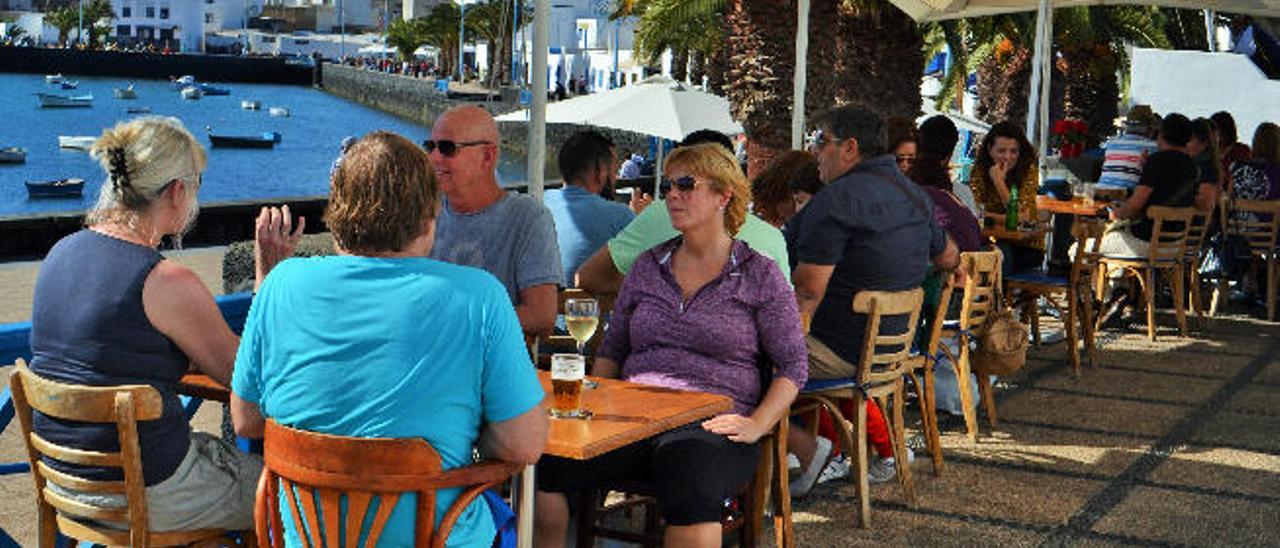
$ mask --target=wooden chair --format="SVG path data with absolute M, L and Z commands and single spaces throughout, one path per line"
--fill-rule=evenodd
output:
M 771 504 L 774 522 L 775 545 L 780 548 L 795 548 L 787 467 L 787 438 L 789 427 L 788 419 L 783 418 L 775 427 L 771 433 L 760 440 L 761 455 L 753 479 L 739 489 L 736 496 L 742 509 L 741 515 L 727 515 L 722 521 L 723 532 L 739 531 L 739 546 L 745 548 L 758 546 L 761 537 L 766 506 Z M 576 546 L 589 547 L 594 545 L 597 537 L 638 544 L 647 548 L 662 546 L 663 534 L 660 518 L 657 514 L 655 493 L 651 485 L 632 482 L 625 482 L 606 489 L 588 489 L 579 491 L 577 505 L 579 510 Z M 604 515 L 636 507 L 643 507 L 645 521 L 643 531 L 639 533 L 615 529 L 598 523 Z M 627 493 L 627 499 L 613 504 L 601 506 L 602 496 L 610 490 Z
M 1233 205 L 1234 212 L 1248 214 L 1246 219 L 1237 219 L 1223 224 L 1230 234 L 1240 236 L 1247 240 L 1254 257 L 1266 263 L 1267 268 L 1265 293 L 1266 297 L 1267 321 L 1274 321 L 1276 311 L 1277 283 L 1280 279 L 1280 272 L 1277 268 L 1277 262 L 1280 258 L 1277 254 L 1277 237 L 1280 232 L 1280 201 L 1266 201 L 1236 200 Z
M 1156 341 L 1155 307 L 1156 275 L 1158 271 L 1170 271 L 1173 288 L 1173 300 L 1180 333 L 1184 338 L 1188 334 L 1184 301 L 1186 297 L 1184 269 L 1187 235 L 1196 210 L 1191 207 L 1179 208 L 1160 206 L 1150 206 L 1146 214 L 1154 221 L 1147 258 L 1101 256 L 1096 289 L 1098 295 L 1103 294 L 1107 275 L 1112 269 L 1122 269 L 1126 275 L 1133 275 L 1138 281 L 1144 297 L 1147 313 L 1149 341 Z
M 1202 282 L 1199 271 L 1200 265 L 1204 255 L 1204 243 L 1208 230 L 1213 224 L 1215 208 L 1207 213 L 1197 211 L 1188 227 L 1186 239 L 1183 269 L 1186 271 L 1189 284 L 1189 303 L 1192 310 L 1197 315 L 1197 322 L 1200 328 L 1204 328 L 1205 316 L 1202 295 Z
M 978 429 L 976 412 L 968 379 L 972 373 L 977 376 L 981 400 L 985 407 L 991 424 L 995 425 L 995 408 L 988 376 L 975 370 L 972 364 L 970 347 L 985 331 L 987 320 L 1001 306 L 998 298 L 1002 281 L 1002 253 L 997 251 L 961 252 L 961 263 L 967 275 L 962 297 L 959 320 L 943 326 L 942 337 L 949 337 L 957 339 L 957 353 L 952 355 L 942 346 L 954 365 L 967 433 L 972 442 L 976 442 Z
M 862 360 L 858 365 L 856 377 L 851 379 L 810 381 L 792 406 L 792 414 L 815 414 L 825 408 L 838 426 L 844 452 L 857 460 L 857 467 L 850 471 L 855 477 L 859 502 L 854 524 L 864 529 L 870 525 L 870 491 L 867 474 L 869 465 L 866 436 L 866 401 L 875 397 L 882 409 L 891 410 L 892 420 L 890 431 L 896 455 L 906 455 L 904 407 L 904 377 L 909 374 L 912 366 L 911 352 L 923 298 L 923 289 L 897 292 L 863 291 L 855 295 L 852 305 L 854 313 L 866 315 L 866 334 L 863 343 Z M 913 508 L 916 504 L 916 498 L 907 458 L 895 458 L 898 478 L 908 502 Z M 880 329 L 884 317 L 906 316 L 908 321 L 905 332 L 897 334 L 881 334 Z M 838 401 L 852 399 L 857 423 L 843 420 Z M 890 396 L 893 404 L 891 409 L 885 402 Z
M 1063 325 L 1066 337 L 1069 361 L 1074 375 L 1079 376 L 1081 364 L 1079 350 L 1081 335 L 1086 339 L 1085 344 L 1091 367 L 1093 363 L 1092 295 L 1093 291 L 1090 281 L 1095 270 L 1103 227 L 1101 220 L 1083 217 L 1078 217 L 1072 223 L 1072 235 L 1077 243 L 1077 252 L 1074 256 L 1067 276 L 1053 276 L 1040 269 L 1013 273 L 1005 278 L 1006 299 L 1011 306 L 1016 290 L 1023 304 L 1023 318 L 1029 321 L 1033 343 L 1040 344 L 1038 302 L 1043 297 L 1046 303 L 1064 316 Z M 1076 327 L 1078 323 L 1081 327 L 1078 335 Z
M 20 358 L 9 380 L 16 413 L 19 418 L 35 484 L 38 510 L 39 547 L 54 548 L 58 534 L 94 544 L 138 547 L 187 545 L 221 540 L 233 545 L 225 530 L 207 529 L 176 532 L 151 532 L 148 527 L 149 517 L 137 427 L 137 422 L 160 419 L 163 411 L 162 397 L 154 387 L 147 385 L 92 387 L 60 383 L 35 375 Z M 120 452 L 102 452 L 71 448 L 52 443 L 33 431 L 33 410 L 58 419 L 95 423 L 114 423 L 118 431 Z M 72 464 L 121 469 L 124 480 L 120 481 L 89 480 L 53 469 L 45 463 L 45 457 Z M 95 506 L 65 496 L 65 491 L 124 496 L 127 507 Z M 104 523 L 127 525 L 127 529 L 109 526 Z
M 281 501 L 284 494 L 295 532 L 307 531 L 309 546 L 356 546 L 362 532 L 367 533 L 366 546 L 375 546 L 394 507 L 404 493 L 416 493 L 415 545 L 442 548 L 454 524 L 466 507 L 486 490 L 501 484 L 522 468 L 517 464 L 491 461 L 444 471 L 440 457 L 425 440 L 418 438 L 355 438 L 301 431 L 267 420 L 264 441 L 264 468 L 258 487 L 255 517 L 257 534 L 262 547 L 285 546 Z M 465 488 L 436 526 L 435 524 L 436 491 L 448 488 Z M 362 525 L 371 513 L 371 503 L 376 498 L 378 503 L 368 530 L 364 532 Z M 347 504 L 345 519 L 340 513 L 339 503 L 345 497 Z M 340 539 L 339 529 L 345 523 L 345 539 Z
M 922 428 L 925 436 L 926 448 L 930 455 L 935 476 L 939 476 L 943 468 L 943 459 L 936 407 L 936 388 L 934 367 L 941 352 L 941 342 L 943 330 L 954 289 L 949 280 L 943 280 L 938 305 L 929 324 L 929 332 L 925 341 L 922 354 L 910 357 L 908 374 L 916 388 L 920 408 Z

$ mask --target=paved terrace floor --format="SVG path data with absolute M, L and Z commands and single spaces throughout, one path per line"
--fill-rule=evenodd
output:
M 1280 546 L 1280 410 L 1280 327 L 1239 316 L 1214 320 L 1188 338 L 1174 337 L 1172 317 L 1164 316 L 1160 341 L 1149 344 L 1138 325 L 1126 332 L 1104 334 L 1099 366 L 1074 379 L 1065 365 L 1062 343 L 1032 349 L 1027 368 L 996 387 L 1001 421 L 994 432 L 983 419 L 979 443 L 970 445 L 957 428 L 944 432 L 945 470 L 936 478 L 922 452 L 913 467 L 919 505 L 907 507 L 896 482 L 874 486 L 871 529 L 861 530 L 852 527 L 853 487 L 846 480 L 821 485 L 794 505 L 796 534 L 799 546 L 1134 546 Z M 24 545 L 34 544 L 33 492 L 28 475 L 0 477 L 0 525 Z M 16 423 L 0 436 L 0 463 L 23 459 Z M 207 403 L 195 421 L 198 429 L 216 431 L 218 408 Z

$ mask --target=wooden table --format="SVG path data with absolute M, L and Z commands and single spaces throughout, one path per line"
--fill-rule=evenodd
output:
M 592 378 L 599 383 L 599 388 L 583 390 L 583 407 L 594 415 L 589 419 L 564 419 L 552 418 L 545 454 L 578 460 L 585 460 L 699 420 L 729 411 L 733 403 L 728 397 L 698 392 L 681 391 L 615 380 Z M 534 475 L 534 466 L 527 466 L 520 479 L 518 546 L 525 548 L 532 546 Z M 539 378 L 550 401 L 551 389 L 549 373 L 540 371 Z
M 1039 211 L 1047 211 L 1056 214 L 1064 214 L 1076 216 L 1096 216 L 1105 208 L 1105 204 L 1099 200 L 1095 200 L 1092 205 L 1086 205 L 1083 201 L 1065 200 L 1058 200 L 1046 195 L 1038 195 L 1036 202 L 1036 206 Z

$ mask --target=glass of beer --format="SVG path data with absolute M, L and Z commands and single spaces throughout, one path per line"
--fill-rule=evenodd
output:
M 553 406 L 551 410 L 551 416 L 559 418 L 585 418 L 586 414 L 582 408 L 582 399 L 583 383 L 585 376 L 585 358 L 579 354 L 558 353 L 551 356 L 551 373 L 553 397 Z
M 598 326 L 599 317 L 598 304 L 595 299 L 588 298 L 580 299 L 575 298 L 565 300 L 565 319 L 567 329 L 576 342 L 579 355 L 585 355 L 585 344 L 594 334 Z

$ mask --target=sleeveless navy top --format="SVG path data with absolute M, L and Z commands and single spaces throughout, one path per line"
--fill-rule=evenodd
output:
M 186 455 L 191 432 L 176 391 L 178 381 L 189 368 L 189 359 L 177 346 L 150 323 L 143 309 L 142 292 L 145 279 L 163 258 L 157 250 L 117 239 L 86 229 L 59 240 L 42 263 L 35 288 L 30 344 L 33 354 L 30 369 L 39 376 L 67 383 L 98 386 L 146 384 L 156 387 L 163 399 L 163 417 L 137 423 L 146 486 L 154 485 L 170 477 Z M 95 424 L 57 419 L 34 412 L 33 430 L 50 442 L 71 447 L 97 451 L 119 451 L 117 428 L 110 424 Z M 82 466 L 47 460 L 50 467 L 93 480 L 122 480 L 120 469 Z

